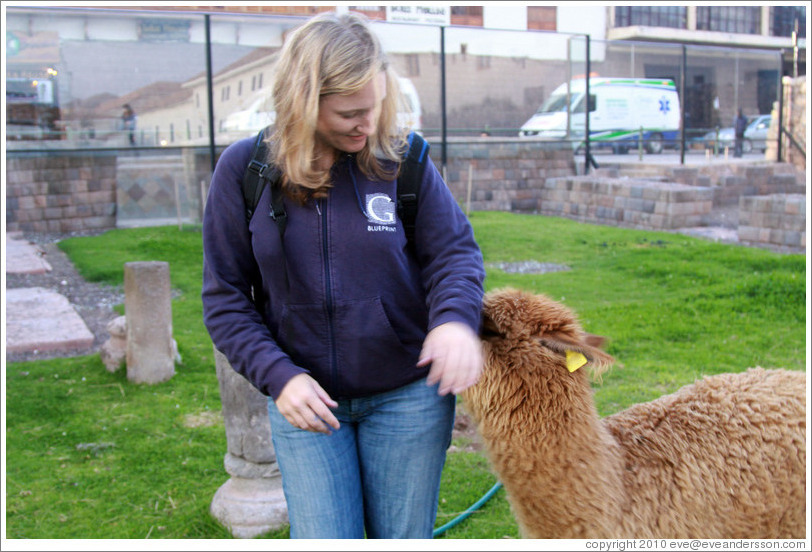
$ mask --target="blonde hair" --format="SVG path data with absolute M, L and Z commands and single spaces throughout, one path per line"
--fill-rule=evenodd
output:
M 321 97 L 332 94 L 346 95 L 357 92 L 381 72 L 385 73 L 387 93 L 382 102 L 376 131 L 356 157 L 359 168 L 368 177 L 383 180 L 392 179 L 397 174 L 398 164 L 406 147 L 406 132 L 398 129 L 397 112 L 401 97 L 397 78 L 366 18 L 360 14 L 350 13 L 345 14 L 323 13 L 313 18 L 292 32 L 282 48 L 275 70 L 276 77 L 273 89 L 276 118 L 274 130 L 270 138 L 271 160 L 285 175 L 283 186 L 288 194 L 303 201 L 308 197 L 323 197 L 331 185 L 329 172 L 314 168 L 316 142 L 315 137 Z

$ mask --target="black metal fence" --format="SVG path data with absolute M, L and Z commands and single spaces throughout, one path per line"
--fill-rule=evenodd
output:
M 718 153 L 734 145 L 727 137 L 738 109 L 753 118 L 770 115 L 781 93 L 781 52 L 661 43 L 597 40 L 590 36 L 540 31 L 514 31 L 373 22 L 410 98 L 413 125 L 442 144 L 443 165 L 448 140 L 476 140 L 486 137 L 565 141 L 586 154 L 608 146 L 616 153 L 643 151 L 650 155 L 671 147 L 684 155 Z M 22 150 L 197 147 L 214 151 L 273 122 L 274 114 L 269 92 L 274 79 L 273 62 L 287 32 L 305 20 L 298 17 L 42 7 L 7 7 L 7 141 L 9 153 Z M 622 95 L 603 93 L 624 82 L 644 87 L 653 82 L 662 94 L 638 92 Z M 766 131 L 752 136 L 748 154 L 759 155 L 768 140 Z M 129 129 L 124 117 L 125 104 L 135 109 L 135 129 Z M 556 93 L 563 102 L 552 110 Z M 660 85 L 670 80 L 673 93 Z

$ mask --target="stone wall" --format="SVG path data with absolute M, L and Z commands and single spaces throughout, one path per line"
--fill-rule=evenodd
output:
M 794 79 L 788 76 L 783 76 L 783 83 L 784 94 L 783 103 L 783 123 L 785 128 L 796 140 L 803 149 L 807 151 L 806 135 L 807 127 L 807 90 L 806 75 Z M 782 146 L 782 161 L 790 163 L 802 171 L 806 171 L 806 156 L 793 145 L 788 137 L 784 136 Z M 766 159 L 774 161 L 778 159 L 777 145 L 778 131 L 777 125 L 778 119 L 778 102 L 775 101 L 772 112 L 772 123 L 768 133 Z
M 463 208 L 468 208 L 469 188 L 470 181 L 470 210 L 493 210 L 519 212 L 537 212 L 544 185 L 548 178 L 575 175 L 575 160 L 569 145 L 527 140 L 504 140 L 496 138 L 487 138 L 474 143 L 450 140 L 448 145 L 446 181 L 453 194 Z M 439 167 L 442 159 L 441 144 L 430 142 L 432 158 Z
M 694 186 L 685 184 L 641 179 L 616 178 L 598 175 L 587 175 L 548 179 L 543 187 L 538 207 L 539 212 L 544 215 L 559 216 L 587 222 L 643 229 L 667 230 L 701 225 L 703 220 L 712 209 L 714 193 L 713 188 Z
M 741 244 L 760 246 L 789 251 L 805 250 L 806 244 L 806 196 L 801 194 L 770 194 L 772 195 L 742 197 L 739 201 L 739 214 L 738 237 Z
M 761 202 L 744 202 L 745 198 L 782 195 L 792 199 L 769 209 L 790 209 L 796 220 L 772 227 L 774 217 L 743 215 L 742 241 L 794 246 L 805 241 L 805 233 L 795 240 L 805 223 L 805 209 L 798 208 L 795 196 L 806 197 L 805 172 L 788 163 L 675 166 L 644 164 L 606 165 L 586 176 L 578 176 L 572 150 L 565 145 L 514 139 L 486 138 L 476 142 L 451 139 L 447 147 L 446 181 L 463 209 L 538 213 L 583 221 L 644 229 L 665 230 L 702 225 L 713 207 L 738 204 L 749 212 L 762 213 Z M 209 156 L 200 147 L 181 150 L 125 152 L 74 152 L 16 153 L 6 159 L 6 218 L 8 231 L 67 233 L 141 224 L 170 224 L 178 218 L 174 192 L 177 188 L 184 222 L 199 222 L 210 167 Z M 442 156 L 441 145 L 430 139 L 432 158 L 439 167 Z
M 93 152 L 83 153 L 52 151 L 36 156 L 16 155 L 9 159 L 6 167 L 8 204 L 5 212 L 9 231 L 64 232 L 155 224 L 173 224 L 178 218 L 177 196 L 180 202 L 180 217 L 183 222 L 200 222 L 202 213 L 202 200 L 210 173 L 209 156 L 197 147 L 180 150 L 125 152 Z M 575 174 L 575 165 L 571 149 L 560 145 L 522 140 L 487 139 L 483 142 L 469 143 L 452 139 L 448 145 L 447 183 L 461 205 L 467 206 L 469 173 L 471 177 L 471 210 L 536 211 L 542 187 L 547 178 Z M 431 143 L 432 158 L 439 167 L 442 155 L 441 144 Z
M 722 177 L 715 185 L 716 194 L 714 200 L 716 206 L 736 205 L 742 197 L 765 195 L 780 193 L 805 194 L 805 184 L 792 173 L 781 172 L 779 167 L 771 165 L 744 167 L 732 175 Z
M 84 153 L 71 152 L 58 154 L 48 152 L 39 154 L 6 157 L 6 213 L 7 231 L 67 233 L 78 231 L 115 228 L 116 223 L 116 154 L 100 155 L 96 152 Z
M 785 102 L 785 120 L 789 123 L 785 126 L 804 150 L 808 152 L 808 146 L 806 142 L 807 132 L 807 87 L 806 76 L 796 78 L 784 77 L 785 89 L 789 89 L 787 93 L 790 97 Z M 790 145 L 789 140 L 785 139 L 784 151 L 786 151 L 784 159 L 802 170 L 806 170 L 806 157 L 794 146 Z
M 210 173 L 209 155 L 200 153 L 200 148 L 186 148 L 181 150 L 97 151 L 56 151 L 6 154 L 6 218 L 8 231 L 65 233 L 145 225 L 174 224 L 179 218 L 185 223 L 198 223 L 202 218 L 202 198 Z
M 737 205 L 741 196 L 777 194 L 775 193 L 804 194 L 806 189 L 805 173 L 788 163 L 765 162 L 758 164 L 726 163 L 700 164 L 677 166 L 637 163 L 604 165 L 593 173 L 611 176 L 673 182 L 694 186 L 714 188 L 714 207 Z
M 791 165 L 783 163 L 769 163 L 771 164 L 718 166 L 714 171 L 696 167 L 683 167 L 670 169 L 671 179 L 676 182 L 698 186 L 712 187 L 714 191 L 714 206 L 722 206 L 737 205 L 741 196 L 765 195 L 779 193 L 805 193 L 805 184 L 802 176 L 798 175 Z

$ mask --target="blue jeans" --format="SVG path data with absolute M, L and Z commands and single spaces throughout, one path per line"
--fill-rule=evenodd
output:
M 339 406 L 333 410 L 342 427 L 330 435 L 307 432 L 294 427 L 279 413 L 273 400 L 268 401 L 273 442 L 281 474 L 291 527 L 291 538 L 432 538 L 437 509 L 441 474 L 454 423 L 455 395 L 437 396 L 437 385 L 429 387 L 423 379 L 398 389 L 368 397 L 339 401 Z

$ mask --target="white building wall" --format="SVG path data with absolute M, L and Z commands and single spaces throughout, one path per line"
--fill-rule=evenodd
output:
M 566 33 L 589 34 L 592 40 L 603 40 L 606 38 L 607 20 L 606 6 L 602 6 L 586 4 L 566 4 L 557 7 L 557 32 Z
M 527 29 L 527 5 L 504 5 L 497 5 L 483 6 L 483 27 L 489 29 L 494 29 L 517 30 L 523 31 Z

